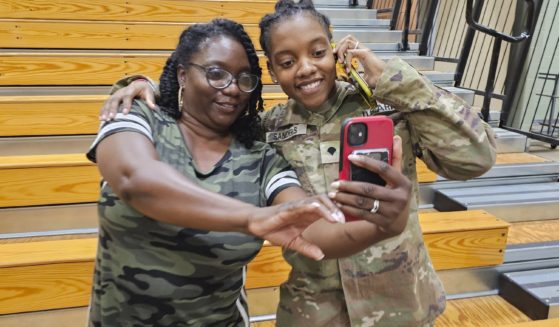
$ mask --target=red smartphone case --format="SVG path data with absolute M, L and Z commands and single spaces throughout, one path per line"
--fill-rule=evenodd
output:
M 388 155 L 383 155 L 391 165 L 392 161 L 393 133 L 393 122 L 389 117 L 383 116 L 368 116 L 364 117 L 357 117 L 346 119 L 341 126 L 340 143 L 339 180 L 352 180 L 352 165 L 348 158 L 350 154 L 356 151 L 361 153 L 365 152 L 385 152 L 384 149 L 388 150 Z M 363 143 L 358 145 L 351 145 L 348 136 L 350 127 L 355 124 L 365 124 L 367 132 Z M 359 180 L 370 182 L 384 186 L 384 180 L 374 173 L 353 165 L 353 167 L 359 169 L 358 173 L 353 172 L 353 176 L 361 176 L 368 175 L 367 178 L 360 178 Z M 352 217 L 346 217 L 347 221 L 356 220 Z

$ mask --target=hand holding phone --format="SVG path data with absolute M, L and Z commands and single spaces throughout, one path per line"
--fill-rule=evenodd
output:
M 352 117 L 344 121 L 341 128 L 340 141 L 341 146 L 340 153 L 339 177 L 343 180 L 353 180 L 369 182 L 379 185 L 386 185 L 385 181 L 377 174 L 356 166 L 351 163 L 348 158 L 349 154 L 366 155 L 378 160 L 384 161 L 390 165 L 392 161 L 393 129 L 393 122 L 389 117 L 383 116 Z
M 389 117 L 383 116 L 369 116 L 365 117 L 356 117 L 345 120 L 341 127 L 340 144 L 339 180 L 344 180 L 365 182 L 382 186 L 386 186 L 386 181 L 378 174 L 356 165 L 351 162 L 348 157 L 350 154 L 357 155 L 365 155 L 377 160 L 383 161 L 390 165 L 392 164 L 393 142 L 393 122 Z M 346 221 L 356 220 L 356 218 L 346 214 Z

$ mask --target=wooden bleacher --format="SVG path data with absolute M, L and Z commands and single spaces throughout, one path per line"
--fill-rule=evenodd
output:
M 0 299 L 4 299 L 0 308 L 0 314 L 6 314 L 81 306 L 87 305 L 90 291 L 93 265 L 97 241 L 95 237 L 88 238 L 4 243 L 0 243 Z M 470 211 L 466 212 L 446 213 L 429 212 L 420 214 L 420 221 L 427 247 L 437 270 L 452 269 L 497 265 L 503 262 L 503 252 L 506 242 L 508 224 L 483 211 Z M 281 247 L 265 245 L 256 258 L 248 265 L 246 289 L 262 289 L 278 287 L 287 278 L 290 268 L 281 255 Z M 13 288 L 18 290 L 15 294 Z
M 272 11 L 276 0 L 202 0 L 186 1 L 164 0 L 159 1 L 139 0 L 118 1 L 112 0 L 10 0 L 0 3 L 0 85 L 0 151 L 2 140 L 21 140 L 30 153 L 25 155 L 0 155 L 0 218 L 22 220 L 22 210 L 29 209 L 28 216 L 39 217 L 43 211 L 69 207 L 66 220 L 82 219 L 85 206 L 90 216 L 98 196 L 99 175 L 95 166 L 88 162 L 83 155 L 86 149 L 62 151 L 60 146 L 45 155 L 41 141 L 45 137 L 61 137 L 55 141 L 63 143 L 66 137 L 93 137 L 99 125 L 98 110 L 108 94 L 89 90 L 101 86 L 106 90 L 115 81 L 125 76 L 141 73 L 157 79 L 166 58 L 175 47 L 178 35 L 187 25 L 217 17 L 232 18 L 244 24 L 256 47 L 260 51 L 257 25 L 262 15 Z M 96 243 L 95 234 L 0 239 L 0 326 L 10 326 L 13 317 L 21 325 L 20 315 L 9 314 L 86 306 L 88 302 Z M 420 219 L 427 245 L 437 271 L 499 265 L 503 259 L 503 251 L 507 242 L 508 224 L 482 211 L 467 211 L 450 213 L 422 213 Z M 267 245 L 249 266 L 247 284 L 252 316 L 273 313 L 278 300 L 278 286 L 287 276 L 290 268 L 282 258 L 280 248 Z M 450 301 L 447 313 L 437 322 L 437 326 L 493 326 L 530 320 L 509 307 L 498 297 L 488 297 L 480 301 L 469 300 L 471 307 L 489 314 L 491 307 L 498 307 L 508 315 L 487 314 L 482 325 L 471 316 L 471 311 L 455 310 L 467 308 L 465 300 Z M 420 183 L 433 183 L 438 177 L 420 161 L 417 166 Z M 287 98 L 285 94 L 269 88 L 264 95 L 267 108 Z M 500 163 L 537 160 L 521 155 L 499 156 Z M 271 84 L 264 57 L 260 54 L 264 84 Z M 65 87 L 78 87 L 78 91 L 71 94 L 64 92 Z M 53 220 L 59 218 L 55 213 L 43 215 Z M 264 322 L 257 326 L 273 326 L 273 322 Z M 68 326 L 82 325 L 74 320 Z M 52 326 L 62 326 L 56 319 Z M 32 218 L 30 224 L 39 225 Z M 86 319 L 82 312 L 79 319 Z

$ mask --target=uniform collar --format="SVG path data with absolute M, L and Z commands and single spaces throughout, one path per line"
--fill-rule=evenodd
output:
M 299 124 L 303 124 L 320 126 L 328 122 L 336 113 L 340 108 L 345 98 L 349 95 L 357 93 L 356 89 L 353 85 L 343 81 L 336 81 L 335 86 L 335 92 L 318 110 L 312 111 L 308 110 L 301 104 L 292 99 L 289 100 L 285 109 L 285 113 L 284 118 L 280 126 Z

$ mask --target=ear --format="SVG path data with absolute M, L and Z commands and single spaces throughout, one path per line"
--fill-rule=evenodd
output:
M 267 61 L 267 68 L 270 75 L 274 84 L 277 84 L 278 82 L 277 78 L 274 71 L 273 72 L 273 67 L 270 62 L 271 61 Z
M 182 86 L 185 84 L 186 75 L 186 72 L 184 66 L 181 64 L 180 63 L 177 67 L 177 81 L 181 87 Z

